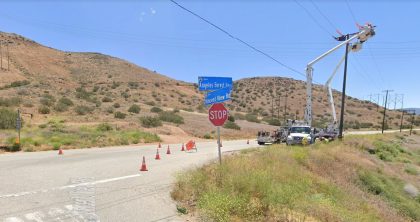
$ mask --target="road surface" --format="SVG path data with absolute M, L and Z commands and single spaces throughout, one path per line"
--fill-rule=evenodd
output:
M 170 193 L 176 174 L 190 168 L 200 166 L 209 161 L 217 159 L 217 146 L 215 142 L 197 143 L 198 152 L 186 153 L 180 151 L 180 144 L 170 144 L 172 155 L 166 155 L 167 145 L 160 149 L 161 160 L 155 160 L 156 145 L 148 145 L 123 147 L 65 150 L 63 155 L 59 156 L 56 151 L 29 153 L 17 153 L 0 155 L 0 222 L 45 221 L 81 221 L 79 215 L 97 216 L 101 221 L 181 221 L 177 215 L 175 203 L 170 199 Z M 247 145 L 246 140 L 224 141 L 222 150 L 226 152 L 257 147 L 256 141 L 251 141 Z M 140 173 L 139 169 L 144 155 L 149 171 Z M 346 134 L 371 134 L 380 133 L 380 131 L 361 131 L 357 132 L 349 132 Z M 87 212 L 80 211 L 86 207 Z
M 180 151 L 181 144 L 170 144 L 172 155 L 166 155 L 166 143 L 160 150 L 161 160 L 155 160 L 156 145 L 68 150 L 64 150 L 64 155 L 57 155 L 57 151 L 53 151 L 30 153 L 17 153 L 0 155 L 0 221 L 10 222 L 33 221 L 80 221 L 80 215 L 87 215 L 91 218 L 97 217 L 102 221 L 182 221 L 177 215 L 175 203 L 170 199 L 170 192 L 177 173 L 187 169 L 199 166 L 211 160 L 217 160 L 217 147 L 216 142 L 197 143 L 198 152 L 186 153 Z M 250 148 L 258 146 L 255 141 L 236 140 L 237 141 L 224 141 L 222 150 L 226 152 Z M 139 172 L 142 156 L 146 157 L 147 172 Z M 84 207 L 88 210 L 83 212 Z

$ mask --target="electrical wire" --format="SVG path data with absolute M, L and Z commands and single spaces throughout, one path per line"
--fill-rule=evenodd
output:
M 376 71 L 377 72 L 382 83 L 382 86 L 386 85 L 385 84 L 381 70 L 380 70 L 375 58 L 371 50 L 370 49 L 369 45 L 365 46 L 367 47 L 371 58 L 374 64 Z M 354 13 L 348 1 L 349 0 L 345 0 L 347 7 L 350 13 L 353 20 L 356 24 L 358 23 Z
M 313 20 L 315 24 L 317 24 L 318 27 L 330 35 L 333 36 L 333 34 L 329 31 L 311 14 L 307 8 L 296 0 L 293 1 L 304 10 L 309 17 Z
M 328 23 L 333 29 L 338 30 L 337 28 L 331 21 L 320 9 L 313 0 L 310 0 L 310 1 L 315 8 Z
M 345 0 L 345 2 L 350 13 L 355 23 L 357 23 L 357 20 L 354 14 L 352 9 L 351 8 L 349 3 L 348 0 Z
M 272 56 L 261 50 L 257 48 L 245 41 L 233 35 L 219 26 L 206 19 L 194 12 L 188 9 L 181 5 L 177 2 L 173 0 L 170 0 L 171 2 L 180 8 L 207 23 L 217 29 L 231 38 L 245 45 L 255 51 L 261 54 L 277 63 L 285 68 L 298 74 L 302 76 L 306 77 L 306 75 L 299 71 L 281 62 Z

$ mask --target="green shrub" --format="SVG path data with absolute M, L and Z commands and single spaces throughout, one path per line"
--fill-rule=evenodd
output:
M 404 182 L 396 178 L 391 178 L 376 172 L 370 171 L 359 171 L 359 178 L 361 183 L 368 191 L 376 195 L 382 196 L 384 198 L 394 207 L 396 208 L 402 213 L 407 216 L 411 217 L 414 221 L 418 221 L 420 218 L 420 211 L 418 210 L 420 207 L 420 202 L 415 199 L 411 198 L 405 194 L 403 190 Z
M 281 121 L 278 119 L 275 118 L 273 119 L 268 120 L 268 124 L 271 125 L 276 126 L 280 126 L 281 125 Z
M 78 105 L 80 106 L 76 106 L 74 109 L 75 112 L 79 115 L 85 115 L 90 112 L 92 111 L 91 108 L 88 107 L 83 105 Z
M 405 172 L 412 175 L 419 175 L 420 173 L 417 168 L 417 167 L 413 165 L 410 165 L 405 168 Z
M 58 112 L 64 112 L 68 110 L 68 106 L 65 104 L 62 103 L 58 103 L 54 106 L 54 110 Z
M 102 97 L 102 102 L 107 103 L 108 102 L 112 102 L 112 99 L 109 97 L 104 97 L 103 99 Z
M 1 108 L 0 111 L 0 129 L 14 129 L 16 128 L 16 124 L 17 112 L 12 111 L 7 109 Z
M 133 104 L 128 110 L 128 112 L 135 113 L 137 113 L 137 115 L 140 111 L 141 110 L 139 106 L 135 104 Z
M 125 119 L 126 115 L 126 114 L 119 111 L 118 111 L 114 113 L 114 117 L 120 119 Z
M 49 114 L 50 112 L 50 108 L 44 105 L 42 107 L 41 105 L 38 109 L 38 112 L 41 114 Z
M 15 81 L 10 84 L 10 87 L 18 87 L 28 85 L 31 83 L 27 80 L 23 80 L 21 81 Z
M 64 97 L 63 97 L 61 98 L 60 98 L 58 102 L 59 104 L 63 104 L 67 106 L 73 106 L 74 104 L 72 100 L 68 98 Z
M 161 121 L 158 117 L 147 116 L 145 117 L 141 117 L 140 120 L 142 126 L 148 128 L 162 126 L 162 122 Z
M 22 100 L 18 97 L 12 97 L 8 98 L 0 98 L 0 106 L 10 107 L 19 106 L 21 104 Z
M 56 101 L 54 97 L 55 96 L 53 96 L 49 94 L 45 94 L 40 98 L 40 102 L 42 105 L 49 106 L 53 106 Z
M 150 111 L 153 113 L 159 113 L 163 111 L 161 108 L 157 107 L 152 107 Z
M 97 131 L 104 132 L 108 131 L 112 131 L 113 129 L 113 127 L 108 123 L 102 123 L 100 124 L 96 127 Z
M 253 122 L 260 123 L 260 121 L 256 115 L 252 114 L 246 114 L 245 117 L 246 120 L 250 122 Z
M 235 122 L 235 117 L 231 115 L 229 115 L 228 118 L 229 121 L 234 122 Z
M 210 135 L 212 134 L 207 133 L 202 137 L 205 139 L 212 139 L 214 138 Z
M 108 107 L 106 110 L 106 112 L 110 114 L 114 113 L 114 108 L 112 107 Z
M 114 103 L 113 106 L 115 108 L 119 108 L 120 106 L 120 104 L 118 103 Z
M 239 127 L 241 126 L 239 126 L 234 122 L 228 121 L 223 125 L 224 128 L 238 130 L 242 129 Z
M 184 122 L 184 120 L 182 116 L 178 115 L 173 111 L 172 112 L 168 111 L 164 111 L 164 112 L 159 113 L 159 119 L 165 122 L 170 122 L 178 124 L 183 124 Z
M 157 104 L 153 101 L 147 101 L 149 102 L 145 102 L 145 104 L 152 106 L 155 106 Z

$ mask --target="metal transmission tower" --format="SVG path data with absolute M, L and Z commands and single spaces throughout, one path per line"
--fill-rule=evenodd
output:
M 386 114 L 387 104 L 388 96 L 389 92 L 391 92 L 394 90 L 386 90 L 383 92 L 387 92 L 386 93 L 384 104 L 383 120 L 382 123 L 382 134 L 384 133 L 385 121 Z

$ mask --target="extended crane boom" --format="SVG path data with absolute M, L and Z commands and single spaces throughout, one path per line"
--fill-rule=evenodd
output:
M 368 24 L 364 26 L 363 26 L 359 32 L 353 34 L 350 38 L 350 35 L 346 35 L 345 38 L 346 40 L 342 42 L 333 48 L 324 53 L 312 61 L 307 64 L 306 71 L 307 82 L 306 86 L 307 96 L 307 101 L 304 120 L 305 120 L 306 124 L 311 125 L 312 125 L 312 87 L 313 69 L 313 65 L 328 55 L 350 42 L 357 38 L 358 38 L 360 43 L 359 45 L 367 40 L 367 39 L 375 34 L 374 30 L 374 26 L 370 25 L 372 24 Z

